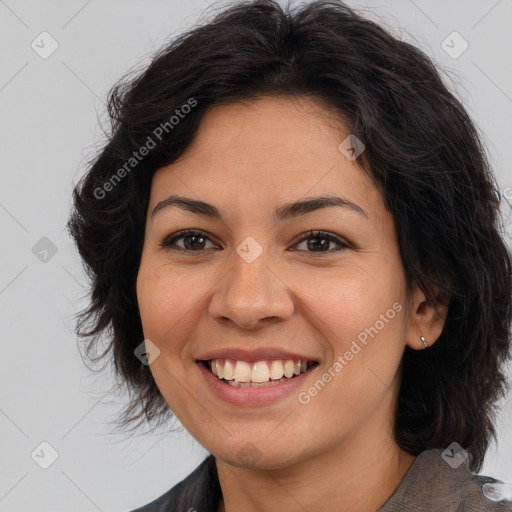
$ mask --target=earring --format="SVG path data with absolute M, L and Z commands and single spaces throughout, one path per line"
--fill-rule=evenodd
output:
M 425 349 L 429 346 L 428 345 L 425 338 L 422 336 L 420 336 L 420 340 L 422 341 L 423 345 L 423 349 Z

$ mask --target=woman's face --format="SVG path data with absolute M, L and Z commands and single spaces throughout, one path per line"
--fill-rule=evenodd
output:
M 210 108 L 192 145 L 178 161 L 157 171 L 153 178 L 142 258 L 137 281 L 137 294 L 144 334 L 161 351 L 149 368 L 168 405 L 184 426 L 209 452 L 235 466 L 254 464 L 263 468 L 279 467 L 343 447 L 355 446 L 359 438 L 370 446 L 390 437 L 399 382 L 399 367 L 405 343 L 419 349 L 421 332 L 416 305 L 424 298 L 417 290 L 408 298 L 392 215 L 385 208 L 381 192 L 339 147 L 349 134 L 347 127 L 321 104 L 306 98 L 262 97 L 256 101 Z M 234 386 L 218 379 L 202 361 L 215 360 L 229 378 L 272 382 L 282 375 L 283 383 Z M 305 373 L 290 379 L 283 375 L 299 369 L 298 360 L 314 362 Z M 306 203 L 321 197 L 339 198 L 330 202 Z M 172 196 L 186 202 L 164 202 Z M 196 234 L 179 234 L 185 230 L 195 230 Z

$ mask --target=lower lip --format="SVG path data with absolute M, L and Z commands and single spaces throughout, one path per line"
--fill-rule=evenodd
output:
M 228 403 L 239 406 L 254 406 L 270 404 L 281 398 L 298 391 L 310 374 L 315 370 L 318 365 L 312 367 L 302 374 L 282 383 L 259 388 L 243 387 L 234 387 L 219 379 L 209 371 L 201 361 L 196 361 L 200 371 L 210 388 L 217 397 Z

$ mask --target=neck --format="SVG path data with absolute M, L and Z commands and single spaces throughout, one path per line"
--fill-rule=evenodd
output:
M 249 512 L 261 512 L 271 510 L 322 512 L 337 512 L 341 510 L 357 510 L 361 512 L 375 512 L 389 499 L 396 490 L 414 461 L 415 457 L 403 451 L 388 437 L 388 443 L 376 442 L 369 443 L 367 439 L 377 439 L 365 436 L 366 444 L 361 445 L 352 441 L 350 445 L 328 450 L 314 457 L 284 468 L 268 470 L 258 470 L 242 468 L 230 465 L 220 459 L 216 459 L 223 497 L 217 512 L 231 512 L 235 510 L 245 510 Z

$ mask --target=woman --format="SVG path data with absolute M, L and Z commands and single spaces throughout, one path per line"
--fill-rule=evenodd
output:
M 504 482 L 477 475 L 493 435 L 494 402 L 506 392 L 504 365 L 510 354 L 511 258 L 500 232 L 499 193 L 473 123 L 426 56 L 338 2 L 316 2 L 288 13 L 275 2 L 259 0 L 234 6 L 161 50 L 144 73 L 115 87 L 108 101 L 113 133 L 76 189 L 69 227 L 92 278 L 92 301 L 78 322 L 77 333 L 89 338 L 89 354 L 106 329 L 112 334 L 107 354 L 134 397 L 121 418 L 124 425 L 146 420 L 165 423 L 174 414 L 210 455 L 189 477 L 140 511 L 341 511 L 512 510 Z

